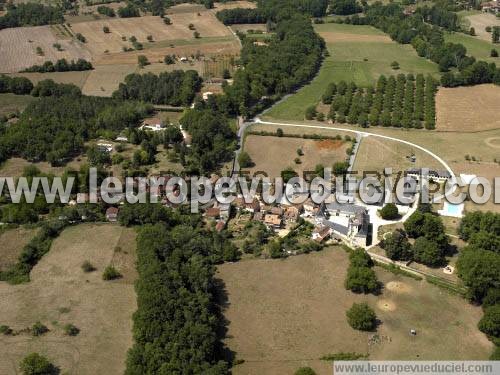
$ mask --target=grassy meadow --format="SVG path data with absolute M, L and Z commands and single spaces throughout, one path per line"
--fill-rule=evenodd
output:
M 305 109 L 309 106 L 319 102 L 323 93 L 330 82 L 353 81 L 358 85 L 365 87 L 374 84 L 381 74 L 387 75 L 403 73 L 413 73 L 434 74 L 438 73 L 437 65 L 423 58 L 419 57 L 411 46 L 398 44 L 390 39 L 386 34 L 370 26 L 326 23 L 315 25 L 315 29 L 326 41 L 329 54 L 325 59 L 319 72 L 312 82 L 302 88 L 295 94 L 274 107 L 266 115 L 275 119 L 293 120 L 300 120 L 304 118 Z M 396 60 L 400 66 L 400 70 L 393 70 L 390 64 Z

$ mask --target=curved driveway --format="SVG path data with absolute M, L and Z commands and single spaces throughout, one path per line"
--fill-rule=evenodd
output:
M 421 146 L 411 142 L 397 138 L 363 131 L 343 128 L 324 126 L 313 125 L 295 124 L 264 121 L 257 117 L 253 122 L 260 124 L 275 125 L 293 127 L 298 127 L 311 128 L 332 130 L 336 130 L 346 132 L 350 132 L 358 134 L 364 137 L 371 136 L 389 140 L 398 142 L 406 144 L 416 148 L 428 154 L 437 160 L 451 175 L 452 181 L 456 181 L 456 177 L 450 166 L 440 157 L 431 151 Z

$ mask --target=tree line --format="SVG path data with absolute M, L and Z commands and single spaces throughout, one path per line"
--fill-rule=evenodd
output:
M 233 85 L 224 85 L 224 95 L 211 95 L 205 103 L 196 97 L 194 109 L 188 112 L 181 121 L 184 128 L 193 136 L 192 147 L 185 151 L 186 166 L 188 170 L 206 173 L 216 170 L 221 163 L 230 159 L 236 146 L 236 135 L 229 125 L 228 117 L 239 115 L 247 117 L 259 112 L 283 96 L 309 81 L 318 70 L 325 46 L 323 41 L 314 31 L 309 18 L 301 14 L 286 1 L 277 0 L 259 4 L 259 9 L 264 9 L 274 25 L 275 33 L 266 46 L 259 46 L 244 37 L 242 41 L 241 62 L 244 68 L 235 72 Z M 324 3 L 311 0 L 311 6 Z
M 51 61 L 47 61 L 41 65 L 34 65 L 30 67 L 23 70 L 23 72 L 36 72 L 40 73 L 55 72 L 78 71 L 92 70 L 94 68 L 90 62 L 83 59 L 78 59 L 76 62 L 72 59 L 69 63 L 65 58 L 61 59 L 58 59 L 55 64 Z
M 39 3 L 30 2 L 28 3 L 21 3 L 16 5 L 9 3 L 6 8 L 7 12 L 4 16 L 0 17 L 0 29 L 11 28 L 26 26 L 39 26 L 43 25 L 63 23 L 64 19 L 63 11 L 61 8 L 57 7 L 43 5 Z
M 371 25 L 385 32 L 395 41 L 402 44 L 411 44 L 419 56 L 424 57 L 438 64 L 440 71 L 444 72 L 442 84 L 448 86 L 471 85 L 481 83 L 491 83 L 500 84 L 500 69 L 493 63 L 489 64 L 483 61 L 477 61 L 473 56 L 468 56 L 466 48 L 461 44 L 445 42 L 443 29 L 451 31 L 457 30 L 459 26 L 455 13 L 435 6 L 431 8 L 427 7 L 420 8 L 412 15 L 408 16 L 403 13 L 403 8 L 398 4 L 392 3 L 385 6 L 378 2 L 370 6 L 366 6 L 365 17 L 351 16 L 338 22 L 344 22 L 354 24 L 364 24 Z M 454 68 L 458 68 L 458 73 L 449 72 Z
M 497 346 L 490 359 L 500 360 L 500 214 L 491 212 L 475 212 L 467 213 L 460 223 L 459 232 L 460 238 L 467 242 L 467 246 L 461 251 L 457 264 L 458 275 L 468 288 L 468 296 L 472 301 L 482 304 L 484 314 L 477 327 Z
M 354 82 L 348 83 L 344 81 L 329 84 L 321 99 L 324 104 L 330 104 L 330 109 L 328 117 L 334 121 L 341 123 L 357 124 L 363 127 L 380 125 L 410 128 L 418 128 L 435 129 L 435 96 L 437 83 L 430 75 L 425 78 L 421 73 L 416 76 L 400 74 L 388 78 L 383 75 L 380 76 L 375 87 L 371 86 L 367 88 L 358 87 Z M 306 118 L 315 118 L 315 108 L 312 106 L 313 113 L 309 107 L 306 113 Z
M 251 24 L 266 23 L 267 17 L 263 10 L 258 8 L 254 9 L 248 8 L 234 8 L 232 9 L 224 9 L 216 13 L 216 17 L 225 25 L 242 24 Z
M 178 221 L 144 226 L 140 229 L 137 241 L 137 268 L 139 275 L 136 285 L 138 308 L 133 317 L 134 324 L 133 331 L 135 343 L 128 353 L 125 374 L 130 375 L 152 373 L 188 373 L 223 374 L 228 373 L 228 363 L 220 359 L 219 351 L 220 345 L 216 332 L 221 325 L 221 320 L 215 298 L 216 286 L 214 278 L 215 270 L 209 258 L 214 249 L 213 241 L 199 226 L 200 222 L 187 215 Z
M 201 87 L 202 80 L 196 71 L 192 70 L 185 71 L 179 70 L 171 72 L 163 72 L 158 75 L 152 73 L 142 74 L 131 74 L 126 77 L 124 83 L 120 83 L 119 87 L 113 94 L 114 98 L 125 100 L 139 100 L 155 104 L 163 104 L 177 106 L 185 105 L 186 106 L 190 104 Z
M 81 96 L 81 91 L 75 84 L 69 84 L 57 83 L 50 79 L 39 81 L 35 86 L 28 78 L 22 77 L 12 77 L 5 75 L 0 75 L 0 93 L 12 93 L 18 95 L 31 95 L 35 97 L 56 96 L 62 96 L 66 95 L 73 96 Z
M 247 117 L 260 111 L 276 100 L 307 82 L 314 76 L 318 69 L 321 61 L 325 45 L 323 40 L 314 32 L 310 20 L 305 16 L 294 11 L 288 12 L 285 5 L 284 10 L 276 16 L 275 34 L 265 46 L 257 45 L 252 41 L 243 37 L 243 47 L 241 53 L 241 61 L 245 68 L 235 72 L 233 85 L 225 87 L 225 93 L 228 97 L 232 112 Z

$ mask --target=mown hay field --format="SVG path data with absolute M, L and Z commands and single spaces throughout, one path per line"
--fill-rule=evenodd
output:
M 436 110 L 437 118 L 436 129 L 440 131 L 453 131 L 472 132 L 496 129 L 500 129 L 500 115 L 499 111 L 500 95 L 500 86 L 489 84 L 484 84 L 468 87 L 446 88 L 440 88 L 436 97 Z
M 154 16 L 147 16 L 132 18 L 119 18 L 78 23 L 71 26 L 74 33 L 81 33 L 87 40 L 86 46 L 91 52 L 94 57 L 104 54 L 106 50 L 110 53 L 122 52 L 124 46 L 129 48 L 133 46 L 129 41 L 130 37 L 135 36 L 140 43 L 152 45 L 148 47 L 154 47 L 154 43 L 168 40 L 188 40 L 195 39 L 193 35 L 194 31 L 189 29 L 189 24 L 193 24 L 202 37 L 217 37 L 230 36 L 231 34 L 227 27 L 220 23 L 211 12 L 204 12 L 197 16 L 197 13 L 178 13 L 167 16 L 172 20 L 172 25 L 166 25 L 160 17 Z M 108 26 L 110 33 L 104 33 L 102 28 Z M 147 42 L 147 37 L 151 35 L 153 38 L 153 43 Z M 126 41 L 121 40 L 125 37 Z
M 57 37 L 50 26 L 38 26 L 32 27 L 11 28 L 0 30 L 0 72 L 5 73 L 14 73 L 36 64 L 42 64 L 48 60 L 55 61 L 62 58 L 69 60 L 76 60 L 80 58 L 89 60 L 91 55 L 80 42 L 66 38 Z M 62 51 L 57 51 L 53 46 L 54 43 L 58 43 L 62 46 Z M 37 47 L 41 47 L 43 51 L 43 56 L 39 56 L 36 51 Z

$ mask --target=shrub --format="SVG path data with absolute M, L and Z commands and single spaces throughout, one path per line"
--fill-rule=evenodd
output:
M 117 279 L 121 277 L 122 275 L 112 266 L 108 266 L 104 271 L 102 276 L 103 280 L 107 280 L 106 281 Z
M 347 319 L 350 326 L 355 329 L 365 331 L 371 331 L 376 328 L 377 320 L 375 312 L 365 303 L 359 303 L 361 304 L 354 303 L 350 309 L 346 313 Z
M 356 293 L 375 293 L 379 290 L 380 286 L 377 278 L 375 273 L 372 268 L 364 267 L 351 266 L 348 269 L 347 276 L 345 282 L 345 288 L 352 291 Z
M 31 353 L 22 360 L 20 364 L 20 368 L 24 375 L 50 375 L 58 373 L 57 368 L 45 357 L 37 353 Z
M 315 375 L 316 373 L 312 368 L 308 367 L 301 367 L 293 374 L 296 375 Z
M 316 107 L 313 105 L 307 108 L 305 113 L 305 117 L 307 120 L 311 120 L 315 118 L 317 114 Z
M 397 61 L 393 61 L 391 64 L 391 68 L 394 70 L 396 70 L 400 69 L 400 66 L 398 62 Z
M 150 64 L 146 56 L 144 55 L 139 55 L 138 58 L 138 63 L 139 67 L 143 68 L 145 66 Z
M 84 261 L 81 267 L 84 272 L 87 273 L 95 271 L 97 269 L 88 261 Z
M 12 334 L 12 330 L 9 326 L 5 325 L 0 325 L 0 334 L 7 335 L 8 335 Z
M 498 51 L 496 49 L 492 49 L 490 53 L 490 56 L 493 57 L 498 57 L 499 55 Z
M 193 34 L 194 38 L 196 38 L 196 39 L 200 38 L 201 35 L 200 34 L 198 31 L 195 31 Z
M 86 38 L 80 33 L 76 33 L 78 34 L 75 34 L 76 39 L 83 43 L 86 43 Z
M 38 321 L 32 326 L 31 331 L 32 335 L 35 336 L 40 336 L 48 332 L 49 330 L 47 327 L 40 322 Z
M 170 55 L 166 55 L 164 59 L 164 63 L 168 65 L 175 64 L 175 59 L 174 57 Z
M 64 331 L 66 335 L 70 336 L 74 336 L 78 335 L 80 331 L 75 325 L 71 324 L 66 324 L 64 327 Z
M 110 33 L 110 30 L 108 26 L 103 26 L 103 32 L 106 33 Z
M 393 203 L 388 203 L 380 210 L 379 211 L 381 217 L 385 220 L 394 220 L 398 218 L 399 216 L 399 212 L 397 206 Z

